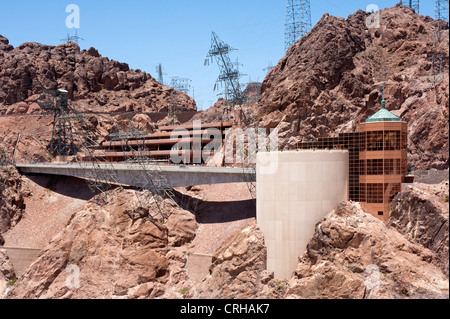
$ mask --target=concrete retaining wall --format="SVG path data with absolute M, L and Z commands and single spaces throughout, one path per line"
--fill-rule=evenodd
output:
M 190 253 L 187 257 L 187 264 L 188 276 L 191 280 L 196 282 L 200 282 L 204 279 L 210 274 L 209 269 L 212 263 L 212 255 L 207 255 L 194 253 Z
M 41 250 L 39 249 L 23 248 L 7 247 L 0 247 L 6 251 L 7 255 L 14 268 L 14 271 L 17 277 L 19 277 L 23 275 L 32 263 L 36 260 Z

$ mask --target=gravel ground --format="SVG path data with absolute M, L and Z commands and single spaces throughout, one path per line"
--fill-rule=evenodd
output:
M 196 186 L 189 190 L 182 188 L 178 188 L 175 190 L 185 195 L 185 200 L 188 196 L 200 199 L 200 202 L 195 210 L 196 217 L 199 224 L 196 236 L 189 248 L 191 252 L 195 253 L 211 255 L 224 243 L 226 239 L 234 234 L 248 224 L 254 221 L 256 214 L 256 208 L 255 201 L 251 197 L 246 184 L 244 183 L 236 183 L 232 184 L 226 184 L 204 185 Z
M 31 191 L 31 195 L 25 199 L 25 203 L 26 207 L 24 216 L 18 224 L 3 235 L 6 247 L 34 248 L 41 249 L 48 243 L 51 238 L 63 229 L 74 212 L 82 207 L 88 199 L 92 196 L 85 182 L 76 178 L 62 177 L 32 176 L 27 177 L 23 177 L 25 187 Z

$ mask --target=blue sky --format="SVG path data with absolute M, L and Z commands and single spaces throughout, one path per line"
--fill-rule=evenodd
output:
M 131 68 L 146 71 L 156 78 L 155 67 L 161 62 L 165 73 L 165 82 L 169 83 L 172 75 L 191 79 L 194 90 L 189 93 L 195 97 L 199 109 L 206 109 L 216 101 L 218 92 L 213 90 L 219 71 L 217 65 L 204 66 L 204 61 L 211 44 L 211 31 L 215 31 L 222 40 L 238 50 L 231 54 L 232 60 L 239 59 L 241 70 L 246 76 L 242 77 L 241 82 L 262 81 L 267 73 L 263 70 L 271 63 L 275 66 L 284 55 L 284 29 L 286 0 L 236 0 L 218 1 L 194 0 L 190 1 L 174 0 L 145 1 L 137 0 L 124 1 L 72 0 L 37 1 L 33 0 L 0 0 L 0 34 L 8 38 L 13 46 L 17 46 L 25 42 L 37 42 L 57 46 L 67 34 L 66 19 L 69 14 L 65 12 L 68 4 L 76 4 L 80 9 L 80 27 L 77 34 L 85 39 L 78 44 L 83 49 L 94 47 L 104 56 L 129 64 Z M 373 3 L 382 8 L 395 6 L 398 0 L 311 0 L 312 21 L 313 25 L 327 12 L 331 15 L 345 17 Z M 422 0 L 420 14 L 434 16 L 434 0 Z

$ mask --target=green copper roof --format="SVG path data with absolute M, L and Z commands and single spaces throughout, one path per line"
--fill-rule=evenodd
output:
M 378 112 L 367 118 L 365 122 L 400 122 L 403 120 L 389 111 L 385 108 L 386 102 L 384 99 L 384 84 L 383 86 L 383 99 L 381 103 L 381 108 Z
M 400 122 L 403 120 L 384 108 L 381 108 L 381 110 L 371 116 L 367 118 L 365 122 Z

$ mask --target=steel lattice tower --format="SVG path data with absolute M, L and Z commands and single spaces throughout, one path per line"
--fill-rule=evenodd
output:
M 177 91 L 179 91 L 183 93 L 188 94 L 190 90 L 191 86 L 190 84 L 191 80 L 187 78 L 181 78 L 177 76 L 173 76 L 175 77 L 171 77 L 171 82 L 170 87 L 174 88 Z
M 445 27 L 446 29 L 449 22 L 449 0 L 435 0 L 435 30 L 434 45 L 436 49 L 441 41 L 442 31 L 444 27 L 444 22 L 446 25 Z M 431 74 L 432 84 L 434 88 L 442 80 L 444 71 L 444 66 L 445 54 L 434 54 L 431 58 Z
M 401 1 L 402 5 L 405 5 L 415 10 L 416 13 L 419 14 L 419 0 L 403 0 Z
M 84 39 L 78 36 L 77 30 L 75 30 L 75 34 L 74 36 L 70 36 L 69 32 L 67 32 L 67 36 L 66 38 L 61 40 L 63 42 L 67 43 L 71 43 L 73 42 L 78 44 L 79 40 L 84 40 Z
M 170 102 L 168 111 L 169 115 L 172 119 L 172 124 L 175 124 L 176 115 L 179 111 L 178 110 L 180 105 L 180 100 L 177 93 L 175 92 L 177 91 L 181 92 L 187 95 L 189 92 L 191 87 L 190 83 L 192 82 L 190 79 L 186 78 L 181 78 L 177 76 L 173 76 L 175 77 L 171 77 L 171 81 L 170 88 L 171 86 L 174 90 L 171 94 Z
M 449 20 L 449 1 L 447 0 L 435 0 L 435 11 L 436 37 L 435 41 L 440 42 L 443 25 L 442 21 L 445 21 L 448 26 Z
M 155 71 L 156 71 L 158 77 L 157 80 L 160 84 L 164 85 L 164 81 L 162 64 L 160 63 L 159 65 L 155 67 Z
M 72 129 L 71 119 L 75 116 L 73 111 L 68 104 L 68 91 L 62 90 L 43 90 L 41 94 L 40 100 L 38 103 L 42 109 L 53 115 L 54 121 L 53 119 L 52 137 L 50 142 L 49 149 L 52 154 L 61 156 L 66 155 L 72 155 L 76 153 L 76 149 L 73 136 Z
M 436 15 L 435 19 L 439 20 L 443 20 L 447 22 L 448 24 L 449 20 L 449 0 L 436 0 L 435 3 L 435 7 Z
M 286 14 L 285 29 L 285 52 L 298 40 L 307 34 L 312 28 L 311 17 L 310 0 L 287 0 Z
M 239 72 L 238 63 L 232 63 L 229 54 L 236 49 L 234 49 L 219 38 L 215 32 L 212 32 L 211 47 L 205 61 L 205 66 L 210 60 L 215 59 L 219 67 L 220 73 L 215 88 L 217 88 L 217 83 L 224 84 L 225 86 L 225 99 L 229 101 L 233 105 L 237 105 L 242 104 L 244 100 L 239 81 L 240 77 L 244 75 Z

